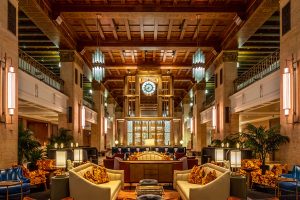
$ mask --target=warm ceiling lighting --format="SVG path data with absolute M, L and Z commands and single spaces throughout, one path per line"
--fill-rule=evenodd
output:
M 291 77 L 288 66 L 284 68 L 283 79 L 283 105 L 284 115 L 289 115 L 289 111 L 291 108 L 291 91 L 290 84 L 291 86 L 290 80 L 291 82 L 290 75 Z

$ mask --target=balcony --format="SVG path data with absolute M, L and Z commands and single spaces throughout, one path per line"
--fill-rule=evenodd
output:
M 279 50 L 277 50 L 269 56 L 262 60 L 262 61 L 255 65 L 236 79 L 234 82 L 234 91 L 235 93 L 250 85 L 259 80 L 267 76 L 276 71 L 280 69 L 279 54 L 280 54 Z
M 21 50 L 19 48 L 19 69 L 36 78 L 53 88 L 61 92 L 63 92 L 64 85 L 64 81 L 59 77 L 41 64 L 35 60 L 30 56 Z

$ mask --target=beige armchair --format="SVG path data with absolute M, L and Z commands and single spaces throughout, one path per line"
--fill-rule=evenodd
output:
M 208 173 L 209 171 L 216 170 L 217 178 L 211 182 L 205 185 L 193 184 L 188 182 L 188 178 L 191 170 L 186 170 L 182 171 L 174 170 L 174 176 L 173 187 L 178 191 L 180 195 L 183 200 L 225 200 L 229 197 L 230 191 L 230 171 L 212 164 L 208 163 L 203 165 L 205 173 Z
M 69 171 L 69 178 L 70 196 L 77 200 L 87 200 L 85 199 L 94 200 L 116 200 L 119 192 L 123 188 L 124 184 L 124 170 L 115 170 L 107 169 L 108 176 L 109 178 L 109 182 L 101 184 L 95 184 L 87 180 L 83 177 L 84 173 L 88 171 L 92 171 L 93 166 L 98 166 L 92 163 L 88 163 L 77 167 Z

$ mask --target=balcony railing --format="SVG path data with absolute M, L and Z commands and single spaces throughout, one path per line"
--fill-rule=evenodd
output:
M 279 63 L 280 58 L 280 54 L 279 50 L 278 50 L 273 53 L 254 66 L 237 78 L 234 82 L 234 91 L 237 92 L 242 89 L 261 79 L 279 69 L 280 67 L 280 61 Z
M 203 103 L 201 111 L 205 110 L 210 107 L 214 105 L 215 103 L 215 95 L 213 94 L 214 95 L 207 96 L 205 101 Z
M 44 66 L 35 60 L 30 56 L 21 50 L 19 48 L 19 69 L 20 69 L 25 72 L 45 83 L 51 87 L 61 92 L 63 92 L 64 85 L 64 81 L 59 77 Z

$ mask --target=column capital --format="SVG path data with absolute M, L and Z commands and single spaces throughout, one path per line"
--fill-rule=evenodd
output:
M 215 66 L 219 66 L 221 63 L 226 62 L 237 62 L 238 60 L 238 51 L 236 50 L 223 50 L 217 57 L 214 61 L 213 63 Z
M 79 53 L 76 52 L 76 50 L 60 50 L 59 53 L 60 57 L 60 61 L 63 62 L 74 62 L 76 63 L 83 69 L 84 62 Z

